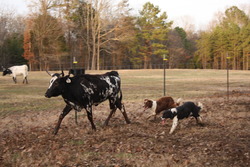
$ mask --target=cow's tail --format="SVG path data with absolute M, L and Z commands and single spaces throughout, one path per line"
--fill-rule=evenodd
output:
M 120 95 L 119 99 L 122 104 L 122 90 L 120 90 Z

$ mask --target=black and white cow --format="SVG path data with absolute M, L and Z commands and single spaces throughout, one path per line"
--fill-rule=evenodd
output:
M 17 82 L 16 76 L 21 75 L 23 75 L 23 83 L 29 84 L 28 83 L 27 77 L 28 75 L 28 66 L 26 65 L 21 65 L 19 66 L 13 66 L 9 68 L 5 69 L 7 68 L 2 67 L 3 69 L 3 76 L 7 75 L 8 74 L 13 76 L 13 80 L 16 84 Z
M 115 112 L 118 107 L 120 109 L 125 119 L 126 123 L 131 123 L 127 116 L 125 109 L 122 103 L 122 92 L 120 87 L 121 85 L 121 81 L 118 72 L 114 71 L 106 73 L 102 75 L 91 75 L 87 74 L 83 75 L 79 75 L 72 77 L 68 76 L 70 75 L 64 76 L 62 71 L 62 76 L 58 75 L 52 76 L 49 87 L 45 94 L 46 98 L 55 97 L 61 95 L 64 99 L 66 105 L 59 117 L 58 122 L 54 130 L 54 134 L 57 134 L 61 123 L 64 117 L 73 109 L 80 112 L 83 108 L 87 111 L 87 116 L 91 124 L 93 130 L 97 130 L 93 121 L 92 110 L 92 105 L 97 105 L 106 100 L 109 100 L 109 104 L 111 110 L 109 115 L 104 123 L 105 127 L 107 125 L 110 119 Z

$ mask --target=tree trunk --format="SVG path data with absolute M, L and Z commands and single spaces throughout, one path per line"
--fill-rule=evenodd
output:
M 222 52 L 221 55 L 221 69 L 226 69 L 226 62 L 225 53 Z
M 204 56 L 202 58 L 202 63 L 203 69 L 207 69 L 207 57 L 205 53 Z
M 147 69 L 148 63 L 147 56 L 144 56 L 144 69 Z
M 215 69 L 218 69 L 219 67 L 218 59 L 215 55 L 214 60 L 213 68 Z
M 90 20 L 89 16 L 91 8 L 91 6 L 89 5 L 87 5 L 87 24 L 86 22 L 87 29 L 86 27 L 87 31 L 87 37 L 86 41 L 87 45 L 87 53 L 86 64 L 87 62 L 86 67 L 88 71 L 90 68 L 90 27 L 89 18 Z
M 93 35 L 93 39 L 92 46 L 93 44 L 92 49 L 92 57 L 91 66 L 91 70 L 96 70 L 96 47 L 95 38 L 94 37 L 96 36 Z
M 101 19 L 99 15 L 98 14 L 98 18 L 96 19 L 98 19 L 98 23 L 96 24 L 98 24 L 97 28 L 98 26 L 97 33 L 98 33 L 97 36 L 97 70 L 101 69 L 100 68 L 100 35 L 101 31 L 100 33 Z
M 249 70 L 249 62 L 250 64 L 249 60 L 250 52 L 248 52 L 247 55 L 247 61 L 246 59 L 247 63 L 246 70 Z
M 91 70 L 95 70 L 96 68 L 96 20 L 92 8 L 91 10 L 91 15 L 90 13 L 91 21 L 90 19 L 91 23 L 92 37 L 92 53 L 91 66 Z M 91 8 L 93 4 L 92 5 L 92 0 L 91 1 Z M 95 6 L 96 8 L 96 5 Z M 96 9 L 97 11 L 97 8 Z
M 243 50 L 243 61 L 242 59 L 243 63 L 242 62 L 243 66 L 242 68 L 244 69 L 242 70 L 246 70 L 246 65 L 247 61 L 246 63 L 246 57 L 244 49 Z

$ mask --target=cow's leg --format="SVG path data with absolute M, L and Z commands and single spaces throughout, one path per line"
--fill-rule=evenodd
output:
M 57 134 L 60 127 L 60 125 L 65 116 L 73 109 L 68 105 L 66 105 L 59 117 L 58 123 L 57 124 L 55 128 L 54 127 L 54 132 L 53 132 L 55 136 Z
M 104 126 L 107 126 L 109 122 L 110 119 L 115 112 L 116 112 L 117 108 L 116 106 L 117 106 L 113 98 L 111 99 L 109 99 L 110 113 L 106 120 L 105 119 Z
M 13 77 L 13 80 L 16 85 L 17 82 L 16 77 Z
M 122 108 L 120 109 L 124 117 L 127 124 L 131 123 L 127 115 L 124 104 L 121 104 Z
M 24 85 L 24 83 L 28 84 L 27 75 L 25 78 L 24 76 L 23 83 Z
M 90 106 L 86 107 L 87 115 L 88 119 L 90 122 L 93 130 L 97 130 L 96 129 L 95 125 L 93 121 L 92 111 L 92 107 L 93 106 L 89 107 Z
M 131 123 L 129 119 L 128 118 L 125 108 L 124 104 L 121 103 L 121 100 L 117 100 L 115 104 L 117 107 L 118 108 L 119 108 L 124 117 L 127 124 Z
M 116 111 L 117 108 L 116 107 L 112 109 L 111 110 L 109 116 L 107 118 L 104 123 L 104 126 L 107 126 L 109 122 L 109 121 L 112 116 Z

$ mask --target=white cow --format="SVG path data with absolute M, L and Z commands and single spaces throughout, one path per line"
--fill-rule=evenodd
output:
M 5 69 L 7 68 L 2 67 L 3 69 L 3 76 L 4 76 L 8 74 L 13 76 L 13 80 L 16 84 L 17 82 L 16 76 L 21 75 L 23 75 L 23 83 L 26 82 L 24 83 L 28 84 L 27 75 L 28 77 L 28 66 L 26 65 L 22 65 L 18 66 L 13 66 L 9 68 Z

